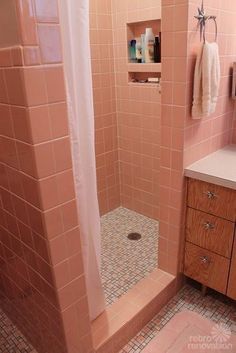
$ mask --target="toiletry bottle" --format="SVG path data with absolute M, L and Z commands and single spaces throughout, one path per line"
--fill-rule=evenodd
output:
M 160 59 L 160 63 L 161 61 L 161 32 L 159 32 L 159 47 Z
M 138 63 L 141 63 L 142 61 L 142 49 L 141 38 L 139 37 L 140 38 L 136 38 L 136 59 Z
M 136 39 L 135 41 L 134 39 L 130 41 L 129 44 L 129 51 L 130 61 L 132 62 L 136 62 Z
M 142 63 L 145 63 L 145 34 L 141 34 L 141 39 L 142 53 Z
M 157 36 L 155 37 L 154 52 L 154 61 L 155 63 L 159 63 L 161 62 L 160 55 L 160 41 L 159 36 Z
M 153 63 L 154 61 L 154 50 L 155 38 L 153 33 L 152 28 L 146 28 L 145 41 L 145 62 L 148 63 Z

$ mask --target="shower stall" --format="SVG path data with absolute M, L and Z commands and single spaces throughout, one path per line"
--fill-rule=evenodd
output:
M 155 77 L 161 79 L 161 63 L 146 64 L 130 63 L 128 43 L 132 37 L 140 36 L 150 26 L 157 35 L 161 30 L 161 2 L 155 4 L 153 18 L 138 22 L 129 22 L 119 11 L 123 11 L 128 17 L 135 9 L 135 5 L 128 9 L 124 3 L 122 8 L 119 1 L 105 1 L 101 4 L 95 1 L 84 1 L 80 4 L 67 3 L 60 1 L 64 61 L 69 119 L 72 147 L 73 165 L 82 236 L 83 254 L 91 317 L 95 318 L 104 310 L 104 293 L 105 295 L 105 304 L 112 304 L 143 278 L 158 266 L 158 232 L 159 198 L 160 148 L 160 106 L 161 102 L 160 83 L 149 83 L 145 78 Z M 99 299 L 93 304 L 92 298 L 95 290 Z M 80 42 L 76 41 L 76 34 L 80 33 Z M 83 55 L 80 54 L 83 46 Z M 99 221 L 99 211 L 101 216 Z
M 160 213 L 159 200 L 161 98 L 160 85 L 146 82 L 147 78 L 160 78 L 161 63 L 139 65 L 130 62 L 127 49 L 130 39 L 139 36 L 149 27 L 159 34 L 161 19 L 161 5 L 155 1 L 142 5 L 127 5 L 126 1 L 96 0 L 73 1 L 55 0 L 3 0 L 0 5 L 2 15 L 0 24 L 5 24 L 3 17 L 8 19 L 9 31 L 1 31 L 0 46 L 0 78 L 1 142 L 0 184 L 1 190 L 0 210 L 1 224 L 0 251 L 0 306 L 23 332 L 39 352 L 59 353 L 80 351 L 82 346 L 85 353 L 93 351 L 91 321 L 103 312 L 106 306 L 116 302 L 158 266 L 158 222 Z
M 161 94 L 160 86 L 156 84 L 134 82 L 133 77 L 161 77 L 161 64 L 130 64 L 128 49 L 128 41 L 137 37 L 144 33 L 146 27 L 151 27 L 157 35 L 161 30 L 161 1 L 156 1 L 153 5 L 153 15 L 138 22 L 132 16 L 135 11 L 143 11 L 133 2 L 129 5 L 122 1 L 105 1 L 101 3 L 90 0 L 90 34 L 95 130 L 95 144 L 98 197 L 101 219 L 101 242 L 102 246 L 101 273 L 106 300 L 106 305 L 114 302 L 140 280 L 158 266 L 158 235 L 159 203 L 160 145 Z M 136 240 L 132 240 L 128 237 L 130 233 L 138 233 Z M 142 9 L 146 10 L 149 5 L 142 4 Z

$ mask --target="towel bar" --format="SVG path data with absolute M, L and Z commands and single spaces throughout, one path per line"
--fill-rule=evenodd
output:
M 206 40 L 205 34 L 206 24 L 206 22 L 209 20 L 213 20 L 215 24 L 215 41 L 217 41 L 218 29 L 216 20 L 216 16 L 210 15 L 206 15 L 205 12 L 204 8 L 204 4 L 203 0 L 202 1 L 202 3 L 201 8 L 198 8 L 198 15 L 194 16 L 198 21 L 199 22 L 200 30 L 200 41 L 201 41 L 203 37 L 204 44 Z

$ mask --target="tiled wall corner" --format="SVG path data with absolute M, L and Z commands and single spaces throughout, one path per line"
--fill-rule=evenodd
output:
M 75 197 L 67 116 L 66 101 L 57 1 L 51 0 L 48 7 L 48 1 L 27 0 L 16 1 L 20 25 L 21 45 L 0 50 L 0 73 L 1 87 L 0 91 L 1 135 L 0 151 L 1 155 L 1 205 L 0 272 L 3 279 L 0 289 L 3 296 L 1 303 L 5 309 L 10 308 L 9 313 L 38 351 L 44 353 L 61 353 L 92 352 L 91 334 L 80 240 L 79 224 Z
M 90 1 L 90 35 L 91 47 L 92 67 L 93 89 L 95 116 L 95 132 L 97 177 L 98 197 L 100 209 L 100 213 L 104 214 L 120 205 L 120 184 L 118 160 L 117 116 L 116 111 L 115 73 L 114 70 L 114 54 L 112 29 L 111 0 L 106 0 L 101 2 L 95 1 Z
M 231 142 L 234 104 L 229 93 L 230 69 L 235 58 L 235 48 L 236 44 L 234 20 L 235 16 L 235 4 L 231 2 L 213 2 L 209 0 L 204 2 L 206 12 L 217 15 L 218 31 L 218 41 L 220 53 L 221 71 L 220 93 L 217 105 L 216 111 L 212 116 L 195 121 L 191 119 L 191 110 L 194 67 L 197 49 L 200 45 L 199 36 L 195 15 L 199 4 L 198 0 L 182 1 L 167 0 L 162 2 L 163 6 L 162 29 L 163 46 L 162 51 L 163 55 L 162 76 L 162 100 L 161 135 L 163 139 L 161 146 L 160 193 L 160 229 L 159 252 L 159 266 L 163 269 L 175 274 L 181 269 L 183 249 L 181 245 L 184 234 L 185 185 L 183 175 L 184 167 Z M 208 40 L 214 40 L 214 28 L 209 25 L 207 35 Z M 172 144 L 170 149 L 166 144 L 165 135 L 172 136 Z M 185 19 L 180 23 L 179 18 Z
M 190 0 L 189 5 L 188 45 L 188 82 L 189 92 L 187 113 L 185 125 L 185 145 L 184 162 L 185 166 L 190 164 L 211 153 L 231 142 L 234 104 L 230 94 L 231 74 L 232 65 L 235 60 L 236 44 L 236 30 L 234 24 L 236 13 L 236 6 L 234 2 L 213 2 L 209 0 L 204 2 L 206 12 L 217 16 L 218 34 L 217 40 L 219 48 L 221 71 L 221 77 L 219 95 L 215 113 L 209 117 L 195 121 L 191 119 L 192 89 L 193 75 L 197 49 L 200 45 L 199 33 L 196 20 L 194 16 L 197 11 L 198 2 Z M 210 41 L 215 39 L 215 28 L 210 22 L 207 27 L 206 38 Z
M 0 168 L 1 208 L 0 266 L 2 303 L 10 300 L 10 314 L 39 351 L 45 353 L 80 352 L 89 353 L 93 352 L 80 240 L 80 234 L 74 190 L 67 117 L 57 0 L 17 0 L 21 45 L 0 50 L 0 67 L 1 159 Z M 155 1 L 137 2 L 137 8 L 126 1 L 102 1 L 100 6 L 93 0 L 90 14 L 96 135 L 96 151 L 100 208 L 103 213 L 122 204 L 137 211 L 160 220 L 159 267 L 174 274 L 178 273 L 183 232 L 185 190 L 183 171 L 185 165 L 202 157 L 229 142 L 232 130 L 233 103 L 228 98 L 227 89 L 230 67 L 235 50 L 235 42 L 229 35 L 235 36 L 235 28 L 229 3 L 205 1 L 207 12 L 216 12 L 219 20 L 219 39 L 222 68 L 222 76 L 219 101 L 216 113 L 212 118 L 192 123 L 190 116 L 192 77 L 196 46 L 199 36 L 193 16 L 199 5 L 198 1 L 162 0 L 162 53 L 163 57 L 161 97 L 153 87 L 129 86 L 126 69 L 126 22 L 154 19 L 160 16 L 160 8 L 155 5 Z
M 127 52 L 127 23 L 152 20 L 161 18 L 161 9 L 160 2 L 153 1 L 145 2 L 131 2 L 114 0 L 112 4 L 113 37 L 114 45 L 114 58 L 116 78 L 116 88 L 117 110 L 119 164 L 121 205 L 152 218 L 159 219 L 159 180 L 160 158 L 160 102 L 161 96 L 158 88 L 154 86 L 131 85 L 128 81 L 127 65 L 128 61 Z
M 187 72 L 187 40 L 188 18 L 188 6 L 187 2 L 179 2 L 169 1 L 162 1 L 162 62 L 162 78 L 161 117 L 160 180 L 160 227 L 159 250 L 159 267 L 170 273 L 176 274 L 179 270 L 179 256 L 181 247 L 183 232 L 183 215 L 184 193 L 183 164 L 184 130 L 187 101 L 187 96 L 188 88 L 186 84 Z

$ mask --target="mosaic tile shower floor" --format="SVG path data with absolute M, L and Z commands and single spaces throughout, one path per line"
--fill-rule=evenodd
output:
M 219 324 L 220 323 L 225 324 L 230 328 L 232 333 L 236 334 L 236 303 L 232 301 L 224 296 L 212 291 L 209 295 L 203 297 L 200 291 L 191 285 L 186 285 L 141 331 L 118 353 L 141 353 L 151 340 L 155 338 L 158 333 L 170 320 L 175 314 L 184 310 L 188 310 L 193 311 Z
M 120 207 L 101 217 L 102 249 L 102 279 L 107 305 L 111 304 L 119 298 L 144 277 L 157 267 L 158 241 L 158 222 L 135 212 L 121 207 Z M 132 232 L 136 232 L 141 234 L 142 238 L 136 241 L 127 239 L 127 235 Z

